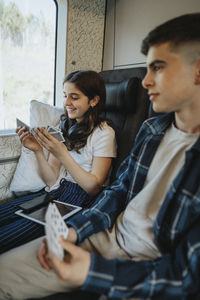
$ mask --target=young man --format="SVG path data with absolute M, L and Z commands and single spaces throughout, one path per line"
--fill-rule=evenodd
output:
M 150 32 L 143 42 L 142 47 L 142 52 L 147 55 L 147 73 L 143 81 L 143 86 L 148 89 L 149 97 L 155 111 L 167 113 L 145 121 L 137 136 L 134 146 L 129 156 L 123 163 L 118 172 L 118 179 L 109 187 L 102 192 L 91 209 L 85 210 L 72 218 L 69 223 L 71 227 L 67 242 L 61 239 L 61 244 L 68 253 L 68 259 L 61 261 L 48 251 L 45 240 L 39 254 L 39 263 L 35 256 L 40 241 L 36 240 L 31 243 L 2 255 L 0 261 L 0 267 L 3 275 L 0 281 L 1 299 L 23 299 L 33 297 L 40 297 L 70 288 L 79 288 L 79 290 L 106 294 L 111 298 L 176 299 L 190 299 L 200 292 L 199 280 L 200 276 L 200 193 L 200 13 L 180 16 L 167 22 Z M 57 276 L 61 282 L 56 281 Z

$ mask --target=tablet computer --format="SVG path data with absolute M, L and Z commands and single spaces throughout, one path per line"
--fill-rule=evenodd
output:
M 14 213 L 20 216 L 28 219 L 43 225 L 45 225 L 45 217 L 46 211 L 48 207 L 48 204 L 44 206 L 28 213 L 27 213 L 21 209 L 18 210 Z M 82 209 L 82 207 L 73 205 L 68 203 L 61 202 L 57 200 L 50 201 L 54 203 L 55 203 L 63 219 L 66 219 L 78 212 Z

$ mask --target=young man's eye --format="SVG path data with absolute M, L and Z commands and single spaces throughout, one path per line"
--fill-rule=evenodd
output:
M 157 66 L 159 65 L 155 66 L 154 67 L 154 71 L 159 71 L 161 68 L 161 66 Z
M 72 97 L 72 100 L 76 100 L 75 101 L 79 99 L 78 97 Z

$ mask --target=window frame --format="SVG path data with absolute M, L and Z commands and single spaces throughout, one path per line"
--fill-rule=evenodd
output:
M 63 106 L 63 79 L 65 74 L 66 58 L 67 33 L 67 16 L 68 4 L 68 0 L 53 0 L 56 6 L 56 17 L 55 40 L 55 53 L 54 76 L 54 95 L 53 104 L 57 106 Z M 7 129 L 0 129 L 0 136 L 3 135 L 11 135 L 16 134 L 15 129 L 11 128 Z
M 55 58 L 55 62 L 54 83 L 54 105 L 59 106 L 63 106 L 63 81 L 66 69 L 66 56 L 67 34 L 67 21 L 68 1 L 66 0 L 54 0 L 55 3 L 57 7 L 56 22 L 56 29 Z

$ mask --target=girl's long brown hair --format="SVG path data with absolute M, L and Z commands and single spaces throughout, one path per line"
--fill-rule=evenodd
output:
M 63 132 L 65 139 L 65 143 L 68 150 L 74 150 L 78 152 L 81 148 L 85 146 L 88 137 L 98 125 L 100 127 L 103 120 L 100 116 L 100 114 L 105 103 L 106 93 L 104 81 L 98 73 L 94 71 L 87 70 L 85 71 L 75 71 L 70 73 L 65 76 L 63 83 L 68 82 L 75 84 L 78 89 L 90 100 L 94 98 L 95 96 L 99 96 L 100 100 L 94 107 L 90 107 L 84 116 L 83 120 L 79 123 L 75 120 L 69 118 L 65 108 L 65 112 L 61 117 L 61 128 Z

